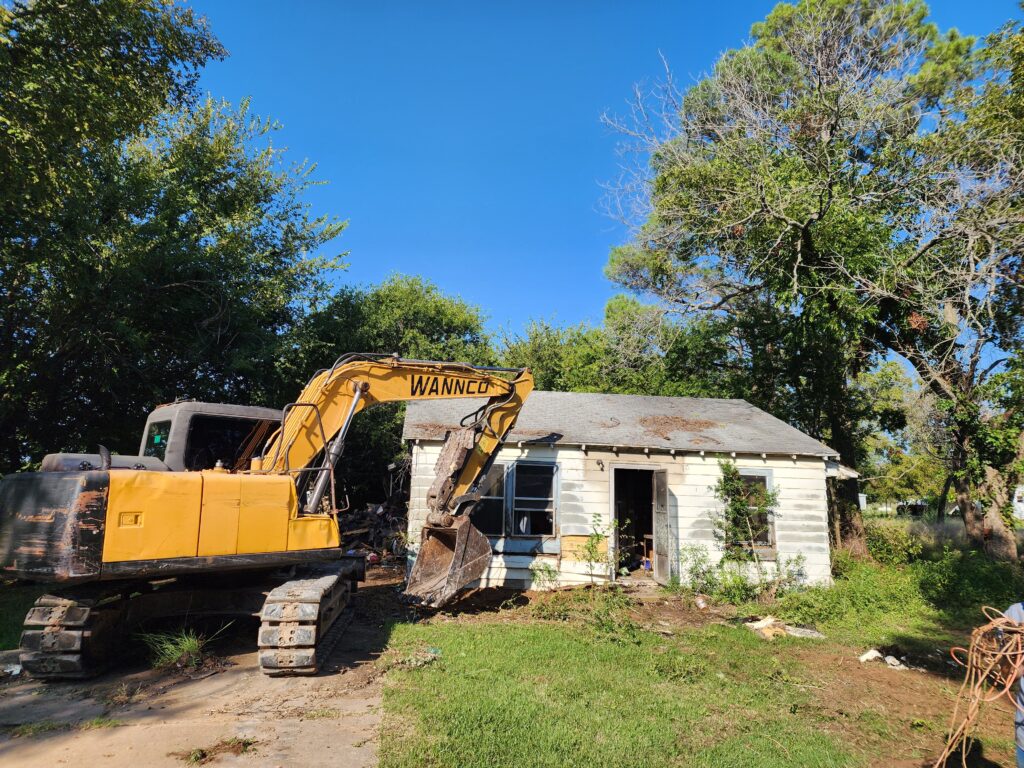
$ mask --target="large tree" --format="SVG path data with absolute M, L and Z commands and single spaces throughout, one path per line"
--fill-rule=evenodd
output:
M 909 363 L 948 413 L 953 480 L 969 536 L 994 554 L 1013 558 L 1016 544 L 1002 517 L 975 503 L 988 471 L 1007 462 L 987 449 L 986 382 L 1020 346 L 1018 256 L 1022 244 L 1020 129 L 1011 119 L 1016 84 L 1005 34 L 977 55 L 973 41 L 951 32 L 940 36 L 920 0 L 807 0 L 781 4 L 752 29 L 752 44 L 724 55 L 709 75 L 681 95 L 670 84 L 662 93 L 665 130 L 641 121 L 622 126 L 646 148 L 650 163 L 640 184 L 650 208 L 633 244 L 614 253 L 610 268 L 618 280 L 694 314 L 744 314 L 752 301 L 779 313 L 792 333 L 789 356 L 802 362 L 806 392 L 822 405 L 829 429 L 820 433 L 852 464 L 860 452 L 851 386 L 884 353 L 894 353 Z
M 187 397 L 245 402 L 258 396 L 279 355 L 283 334 L 302 313 L 311 296 L 323 290 L 323 272 L 333 261 L 309 256 L 341 231 L 342 224 L 312 216 L 301 199 L 311 168 L 287 166 L 269 140 L 273 126 L 240 108 L 194 98 L 200 66 L 223 51 L 202 22 L 186 9 L 162 0 L 38 0 L 0 9 L 0 434 L 0 472 L 16 469 L 50 451 L 91 448 L 100 441 L 120 451 L 134 451 L 145 414 L 154 404 Z

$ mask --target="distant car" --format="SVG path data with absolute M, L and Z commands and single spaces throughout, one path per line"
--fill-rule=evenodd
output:
M 929 507 L 927 502 L 921 499 L 915 500 L 908 500 L 896 503 L 896 515 L 901 516 L 922 517 Z

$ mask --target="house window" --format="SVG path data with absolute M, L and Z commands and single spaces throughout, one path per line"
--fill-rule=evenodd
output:
M 519 463 L 515 466 L 512 502 L 512 536 L 554 536 L 555 495 L 555 464 L 533 464 Z
M 745 486 L 749 511 L 746 522 L 747 534 L 737 543 L 757 550 L 770 549 L 774 548 L 774 523 L 773 516 L 769 502 L 769 476 L 765 474 L 749 474 L 741 470 L 741 477 Z
M 545 464 L 518 462 L 511 465 L 495 463 L 480 484 L 481 497 L 472 511 L 473 524 L 483 533 L 492 537 L 554 537 L 556 500 L 555 464 Z
M 506 465 L 495 462 L 481 483 L 481 498 L 473 508 L 472 517 L 473 524 L 484 534 L 499 537 L 504 535 L 505 501 L 505 475 Z

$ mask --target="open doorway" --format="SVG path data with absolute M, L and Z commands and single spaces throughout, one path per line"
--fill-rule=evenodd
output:
M 617 533 L 617 546 L 620 557 L 619 567 L 627 569 L 631 577 L 654 577 L 655 551 L 653 509 L 654 494 L 653 471 L 641 469 L 614 468 L 614 504 Z

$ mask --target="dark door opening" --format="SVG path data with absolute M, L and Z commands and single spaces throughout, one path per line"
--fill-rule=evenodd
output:
M 619 569 L 626 568 L 632 576 L 653 576 L 655 567 L 654 515 L 654 497 L 653 470 L 615 468 L 614 473 L 614 503 L 617 531 L 618 551 L 620 555 Z

